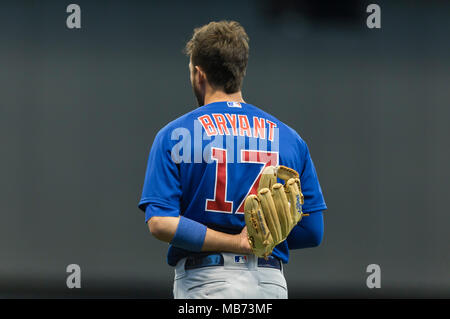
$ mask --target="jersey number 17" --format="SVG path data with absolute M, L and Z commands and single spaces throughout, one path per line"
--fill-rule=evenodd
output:
M 227 160 L 227 150 L 219 148 L 211 148 L 211 157 L 216 163 L 215 186 L 213 199 L 206 199 L 205 210 L 220 213 L 233 213 L 233 201 L 227 201 L 227 189 L 228 185 L 227 174 L 228 165 Z M 241 163 L 249 163 L 261 166 L 260 170 L 247 193 L 244 197 L 236 211 L 237 214 L 244 214 L 244 202 L 246 197 L 251 194 L 256 194 L 262 172 L 266 166 L 278 166 L 278 152 L 273 152 L 253 150 L 241 150 Z

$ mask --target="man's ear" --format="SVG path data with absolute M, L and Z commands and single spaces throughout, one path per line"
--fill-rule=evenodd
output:
M 206 75 L 203 70 L 202 70 L 200 66 L 196 66 L 194 67 L 195 69 L 195 73 L 197 73 L 199 77 L 199 81 L 200 83 L 204 83 L 206 79 Z

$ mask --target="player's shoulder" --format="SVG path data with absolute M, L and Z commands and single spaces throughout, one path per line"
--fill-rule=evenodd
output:
M 198 107 L 190 111 L 181 115 L 168 123 L 159 130 L 156 135 L 154 140 L 154 144 L 158 144 L 164 148 L 170 147 L 174 143 L 177 141 L 180 135 L 184 136 L 188 136 L 194 134 L 194 122 L 198 117 L 202 115 L 210 109 L 207 110 L 203 107 Z
M 283 136 L 283 138 L 288 138 L 297 140 L 300 144 L 305 144 L 305 142 L 297 131 L 286 123 L 276 117 L 272 114 L 252 104 L 246 104 L 252 109 L 260 114 L 260 116 L 264 117 L 277 124 L 278 129 L 279 128 L 280 132 Z

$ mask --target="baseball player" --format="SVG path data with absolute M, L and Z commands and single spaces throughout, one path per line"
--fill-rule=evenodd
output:
M 289 261 L 289 250 L 319 246 L 323 236 L 323 212 L 326 207 L 315 169 L 306 143 L 294 130 L 270 114 L 243 100 L 241 88 L 247 65 L 249 52 L 248 36 L 240 24 L 233 21 L 212 22 L 194 30 L 192 37 L 185 47 L 189 59 L 190 79 L 199 107 L 168 124 L 158 132 L 151 147 L 139 208 L 145 212 L 145 220 L 152 235 L 162 241 L 170 243 L 166 262 L 175 269 L 173 292 L 175 298 L 288 298 L 287 285 L 283 273 L 283 265 Z

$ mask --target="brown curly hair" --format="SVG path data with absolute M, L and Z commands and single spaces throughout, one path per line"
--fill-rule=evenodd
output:
M 213 87 L 222 89 L 225 93 L 230 94 L 240 91 L 245 74 L 249 55 L 249 38 L 244 29 L 237 21 L 220 21 L 218 22 L 212 22 L 199 28 L 195 28 L 192 38 L 188 41 L 185 48 L 185 52 L 191 59 L 193 65 L 201 67 L 205 73 L 209 82 Z

